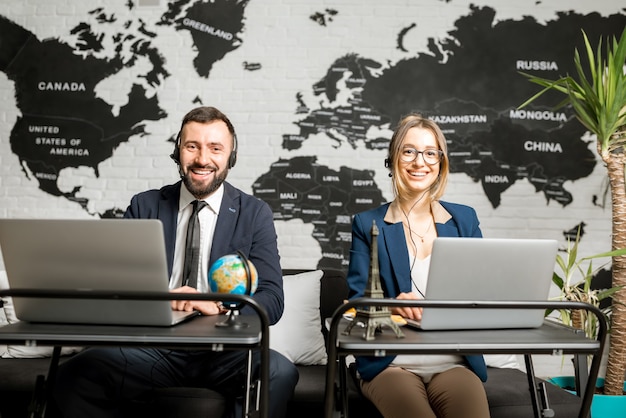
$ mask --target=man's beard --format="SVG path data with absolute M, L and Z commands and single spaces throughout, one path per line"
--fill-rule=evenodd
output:
M 198 199 L 204 198 L 210 195 L 220 187 L 227 177 L 227 169 L 220 172 L 216 170 L 214 179 L 210 183 L 206 185 L 203 183 L 194 183 L 189 174 L 193 168 L 203 168 L 196 166 L 188 166 L 186 173 L 181 173 L 183 182 L 191 194 Z

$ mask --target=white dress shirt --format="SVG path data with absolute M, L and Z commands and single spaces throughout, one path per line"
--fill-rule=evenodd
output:
M 207 275 L 209 270 L 208 262 L 216 224 L 224 192 L 224 188 L 222 184 L 214 193 L 204 200 L 209 205 L 199 212 L 198 216 L 200 224 L 200 260 L 197 289 L 202 293 L 209 293 L 210 289 L 208 283 Z M 180 194 L 173 267 L 169 283 L 169 288 L 174 289 L 182 286 L 182 276 L 185 254 L 186 237 L 188 224 L 193 210 L 192 203 L 196 199 L 186 188 L 182 183 Z
M 433 355 L 419 355 L 398 355 L 390 365 L 403 368 L 421 377 L 424 383 L 429 383 L 433 376 L 438 373 L 443 372 L 454 367 L 462 367 L 463 363 L 463 359 L 461 356 L 452 354 Z M 426 294 L 427 281 L 430 259 L 430 255 L 422 260 L 410 256 L 410 262 L 413 267 L 411 270 L 412 287 L 412 291 L 418 294 Z

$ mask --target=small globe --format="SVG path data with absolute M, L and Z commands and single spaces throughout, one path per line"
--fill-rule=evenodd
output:
M 233 294 L 246 294 L 247 282 L 246 270 L 244 266 L 242 258 L 236 254 L 230 254 L 222 257 L 215 261 L 209 270 L 208 279 L 211 291 L 213 292 Z M 251 284 L 250 295 L 254 294 L 258 285 L 258 275 L 255 267 L 251 261 L 247 260 L 251 276 Z

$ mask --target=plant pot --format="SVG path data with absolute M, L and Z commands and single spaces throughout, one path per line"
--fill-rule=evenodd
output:
M 591 418 L 626 418 L 626 396 L 620 396 L 596 394 L 593 397 L 591 408 Z M 571 393 L 575 394 L 575 378 L 572 376 L 559 376 L 557 377 L 549 378 L 547 381 Z M 604 385 L 604 378 L 598 378 L 596 381 L 596 388 L 602 388 Z M 626 380 L 624 383 L 624 389 L 626 392 Z

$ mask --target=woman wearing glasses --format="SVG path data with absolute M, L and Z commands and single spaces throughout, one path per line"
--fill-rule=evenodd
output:
M 352 241 L 348 277 L 351 298 L 363 296 L 367 284 L 370 266 L 371 228 L 374 220 L 378 229 L 378 254 L 381 283 L 386 297 L 401 299 L 419 299 L 424 297 L 430 258 L 434 239 L 438 236 L 482 237 L 477 216 L 473 208 L 440 200 L 445 190 L 449 172 L 446 141 L 440 129 L 435 123 L 416 114 L 411 114 L 401 120 L 391 139 L 385 166 L 389 168 L 395 197 L 393 201 L 382 206 L 356 215 L 352 225 Z M 424 417 L 450 417 L 479 418 L 489 417 L 488 404 L 482 383 L 487 377 L 483 356 L 435 355 L 403 355 L 380 357 L 358 356 L 356 363 L 363 394 L 372 401 L 385 418 Z M 392 313 L 411 319 L 421 320 L 421 308 L 393 308 Z

